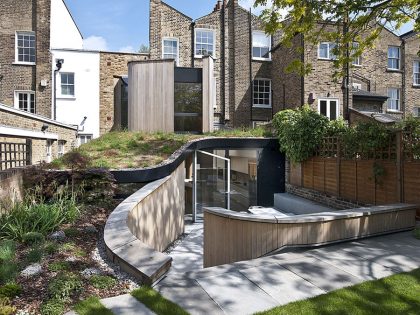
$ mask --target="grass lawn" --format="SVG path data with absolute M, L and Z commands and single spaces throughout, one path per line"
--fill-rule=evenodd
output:
M 125 131 L 121 132 L 110 132 L 82 146 L 75 150 L 88 158 L 90 167 L 100 167 L 113 169 L 126 168 L 143 168 L 157 165 L 167 159 L 173 153 L 188 142 L 195 139 L 206 137 L 258 137 L 271 136 L 270 132 L 263 128 L 255 128 L 257 129 L 229 130 L 219 131 L 202 135 L 163 133 L 154 133 L 132 132 Z M 60 169 L 70 168 L 65 157 L 54 160 L 51 164 L 52 167 Z
M 135 290 L 130 294 L 142 303 L 147 307 L 158 315 L 188 315 L 189 313 L 184 310 L 176 304 L 166 299 L 156 291 L 149 287 L 145 286 Z
M 420 268 L 411 272 L 398 274 L 378 280 L 365 282 L 354 286 L 338 290 L 309 299 L 288 304 L 284 306 L 277 307 L 269 311 L 257 313 L 267 315 L 290 315 L 294 314 L 305 315 L 313 314 L 326 315 L 409 315 L 420 314 Z
M 74 309 L 79 315 L 113 315 L 112 311 L 108 310 L 105 306 L 102 305 L 98 297 L 91 297 L 77 304 L 76 305 Z

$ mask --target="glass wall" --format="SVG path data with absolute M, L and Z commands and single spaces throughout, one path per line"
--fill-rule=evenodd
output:
M 197 83 L 175 82 L 175 98 L 174 102 L 175 110 L 175 132 L 187 132 L 198 133 L 202 131 L 202 114 L 203 100 L 202 83 Z

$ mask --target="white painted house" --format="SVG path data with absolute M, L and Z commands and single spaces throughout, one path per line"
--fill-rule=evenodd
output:
M 77 26 L 63 0 L 51 0 L 51 42 L 52 64 L 57 66 L 53 67 L 51 82 L 56 85 L 53 87 L 52 108 L 53 118 L 61 122 L 78 126 L 78 143 L 82 144 L 94 138 L 99 137 L 99 125 L 100 53 L 97 51 L 91 51 L 83 50 L 83 38 Z

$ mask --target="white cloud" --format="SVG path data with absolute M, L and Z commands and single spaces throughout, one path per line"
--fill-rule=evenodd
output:
M 248 9 L 248 11 L 251 7 L 253 13 L 256 14 L 260 14 L 262 10 L 270 6 L 271 1 L 268 2 L 270 3 L 265 6 L 259 6 L 256 8 L 254 8 L 254 6 L 255 0 L 240 0 L 239 3 L 242 7 Z
M 94 50 L 107 51 L 108 49 L 108 45 L 106 39 L 100 36 L 90 36 L 83 40 L 83 48 L 89 50 Z
M 121 47 L 119 50 L 119 52 L 134 53 L 136 52 L 135 48 L 133 46 L 129 45 L 127 46 Z

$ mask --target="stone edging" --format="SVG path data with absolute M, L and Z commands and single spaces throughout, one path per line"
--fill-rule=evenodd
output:
M 137 239 L 132 233 L 127 225 L 128 216 L 132 209 L 136 206 L 163 184 L 171 178 L 168 175 L 167 177 L 157 180 L 145 186 L 130 196 L 117 206 L 108 219 L 104 231 L 104 239 L 108 257 L 115 263 L 119 265 L 121 269 L 140 280 L 146 284 L 151 285 L 155 282 L 168 271 L 171 265 L 172 258 L 164 254 L 159 252 Z

